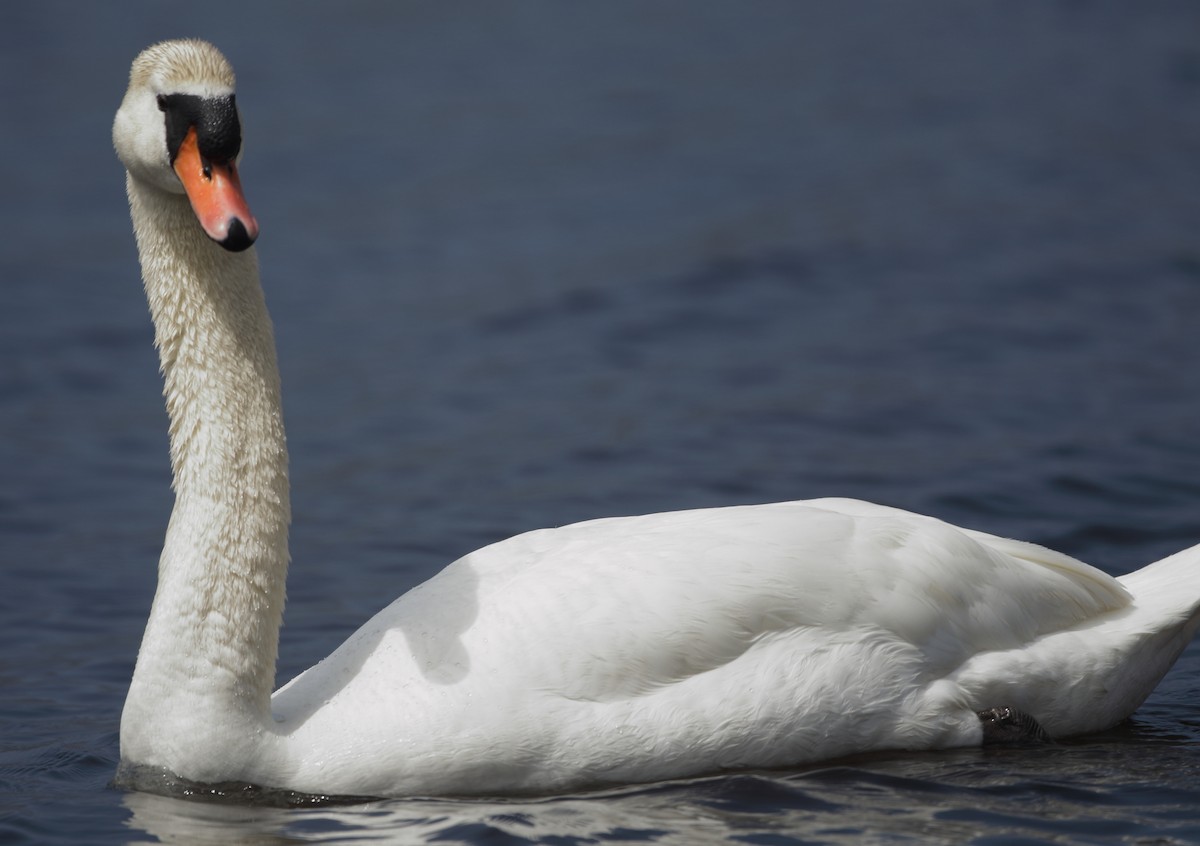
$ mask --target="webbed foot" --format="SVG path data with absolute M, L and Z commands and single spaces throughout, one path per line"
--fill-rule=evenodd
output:
M 1044 743 L 1052 741 L 1050 737 L 1034 717 L 1027 713 L 1007 706 L 1002 706 L 977 712 L 983 728 L 983 744 L 1001 744 Z

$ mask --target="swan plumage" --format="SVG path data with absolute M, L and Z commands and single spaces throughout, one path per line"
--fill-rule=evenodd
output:
M 257 232 L 236 176 L 241 143 L 232 69 L 205 41 L 174 41 L 152 46 L 137 58 L 114 126 L 164 378 L 176 499 L 160 560 L 159 583 L 121 722 L 122 765 L 205 783 L 237 781 L 307 793 L 381 796 L 549 791 L 699 775 L 732 768 L 790 765 L 868 750 L 941 748 L 977 744 L 985 737 L 979 712 L 1004 705 L 1035 718 L 1053 736 L 1113 726 L 1137 708 L 1186 645 L 1200 622 L 1200 551 L 1191 548 L 1119 580 L 1047 548 L 948 525 L 936 519 L 854 500 L 828 499 L 602 519 L 523 534 L 468 554 L 379 612 L 330 656 L 272 693 L 288 557 L 287 455 L 273 338 L 251 245 Z

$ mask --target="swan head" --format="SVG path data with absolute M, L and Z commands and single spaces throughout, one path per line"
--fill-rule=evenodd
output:
M 113 146 L 132 179 L 170 194 L 187 196 L 199 224 L 211 239 L 231 251 L 245 250 L 255 241 L 259 228 L 245 201 L 236 169 L 241 153 L 241 126 L 234 95 L 234 74 L 227 60 L 214 46 L 198 39 L 161 42 L 144 50 L 132 63 L 129 86 L 113 123 Z

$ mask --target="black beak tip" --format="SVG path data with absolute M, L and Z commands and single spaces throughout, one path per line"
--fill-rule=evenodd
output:
M 249 248 L 255 242 L 255 237 L 251 236 L 247 229 L 241 220 L 235 218 L 231 223 L 225 238 L 217 243 L 230 252 L 240 252 Z

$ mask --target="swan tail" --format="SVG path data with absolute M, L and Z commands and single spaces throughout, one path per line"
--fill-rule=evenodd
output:
M 1196 545 L 1115 580 L 1129 600 L 1080 623 L 1039 637 L 1017 649 L 980 652 L 968 659 L 953 676 L 968 700 L 978 709 L 1003 703 L 1035 716 L 1051 737 L 1059 738 L 1108 729 L 1131 716 L 1164 677 L 1200 629 L 1200 545 Z M 1032 557 L 1036 550 L 1025 547 L 1021 557 Z
M 1132 594 L 1136 606 L 1154 615 L 1163 629 L 1178 628 L 1190 639 L 1200 624 L 1200 543 L 1175 553 L 1119 578 L 1120 583 Z

